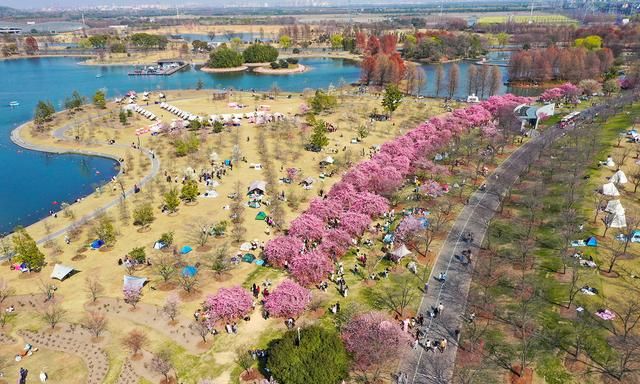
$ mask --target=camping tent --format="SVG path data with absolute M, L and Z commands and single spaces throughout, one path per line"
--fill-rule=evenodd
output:
M 391 253 L 394 259 L 395 260 L 399 260 L 408 255 L 412 253 L 410 252 L 406 246 L 407 245 L 402 244 Z
M 242 251 L 250 251 L 252 247 L 250 242 L 245 242 L 241 244 L 240 249 Z
M 252 263 L 256 258 L 253 254 L 249 253 L 247 253 L 243 255 L 242 260 L 243 261 L 248 263 Z
M 181 254 L 187 254 L 192 251 L 192 248 L 190 246 L 186 245 L 182 247 L 180 251 Z
M 55 265 L 51 274 L 51 278 L 61 280 L 61 281 L 75 269 L 73 267 L 67 266 L 60 264 L 55 264 Z
M 182 275 L 185 277 L 193 277 L 197 274 L 198 270 L 195 266 L 193 266 L 187 265 L 189 266 L 185 266 L 182 270 Z
M 91 248 L 94 249 L 98 249 L 104 245 L 104 241 L 99 239 L 97 239 L 91 243 Z
M 597 240 L 594 236 L 590 237 L 585 241 L 586 245 L 592 247 L 596 247 L 597 245 Z
M 607 203 L 607 206 L 604 211 L 608 213 L 607 220 L 611 228 L 621 228 L 626 227 L 626 222 L 625 211 L 619 200 L 612 200 Z
M 255 181 L 250 184 L 248 191 L 248 194 L 254 194 L 254 193 L 262 195 L 262 194 L 266 193 L 266 182 L 264 181 Z
M 267 215 L 264 211 L 261 211 L 256 215 L 255 220 L 264 220 L 266 219 Z
M 320 163 L 321 165 L 325 165 L 332 164 L 334 163 L 334 159 L 330 156 L 326 156 Z
M 629 181 L 628 180 L 623 170 L 619 170 L 614 173 L 610 179 L 610 182 L 616 184 L 625 184 Z
M 147 280 L 146 278 L 142 277 L 138 277 L 126 275 L 124 275 L 123 282 L 123 288 L 136 289 L 142 289 Z
M 620 194 L 618 190 L 612 182 L 603 185 L 602 188 L 602 194 L 609 196 L 619 196 Z

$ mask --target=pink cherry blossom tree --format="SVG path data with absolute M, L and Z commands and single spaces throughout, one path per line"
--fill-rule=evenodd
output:
M 326 278 L 328 274 L 332 271 L 333 267 L 328 256 L 318 250 L 316 250 L 299 255 L 293 258 L 289 270 L 296 281 L 300 284 L 307 287 L 319 283 Z
M 307 241 L 316 241 L 321 239 L 325 228 L 325 223 L 318 217 L 309 213 L 304 213 L 291 222 L 289 228 L 289 235 L 294 236 Z
M 130 286 L 126 286 L 123 290 L 123 297 L 124 301 L 130 305 L 135 309 L 141 298 L 142 294 L 141 288 L 137 287 Z
M 372 312 L 356 316 L 343 327 L 341 334 L 347 350 L 352 354 L 355 368 L 364 372 L 374 369 L 378 369 L 395 366 L 408 352 L 411 338 L 400 328 L 399 324 L 382 312 Z
M 264 253 L 269 264 L 275 267 L 281 268 L 290 263 L 291 259 L 302 252 L 304 245 L 302 240 L 292 236 L 281 236 L 276 238 L 269 240 L 265 246 Z
M 417 234 L 425 229 L 422 221 L 414 216 L 406 216 L 401 222 L 398 226 L 395 231 L 395 238 L 402 242 L 409 242 Z
M 237 320 L 244 317 L 251 312 L 253 303 L 252 295 L 242 287 L 238 286 L 230 288 L 222 288 L 214 295 L 208 295 L 204 303 L 205 317 L 211 321 L 215 321 L 219 319 L 229 322 Z
M 352 240 L 352 236 L 346 231 L 339 228 L 334 228 L 326 231 L 322 241 L 317 249 L 321 252 L 329 256 L 332 260 L 336 261 L 341 256 L 353 245 Z
M 296 318 L 300 316 L 308 306 L 311 300 L 311 292 L 294 281 L 289 280 L 285 280 L 278 287 L 277 286 L 265 300 L 264 307 L 271 316 L 283 318 Z
M 368 227 L 371 222 L 370 217 L 365 214 L 354 211 L 350 211 L 343 213 L 340 217 L 340 228 L 347 232 L 349 234 L 353 236 L 361 236 Z

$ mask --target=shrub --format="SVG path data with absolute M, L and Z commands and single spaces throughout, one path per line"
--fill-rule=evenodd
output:
M 287 60 L 282 59 L 278 61 L 279 66 L 283 69 L 287 69 L 289 65 L 289 62 L 288 64 Z
M 274 69 L 279 69 L 280 67 L 279 63 L 275 61 L 274 61 L 270 63 L 271 68 Z
M 137 247 L 135 248 L 134 248 L 129 252 L 129 256 L 139 263 L 144 263 L 146 260 L 146 253 L 144 247 Z
M 242 55 L 246 63 L 259 63 L 272 62 L 277 60 L 279 54 L 277 49 L 269 45 L 261 44 L 252 44 L 244 51 Z
M 289 64 L 293 65 L 297 65 L 299 61 L 298 59 L 294 58 L 287 58 L 286 60 Z
M 268 355 L 267 366 L 274 377 L 278 382 L 290 384 L 333 384 L 341 382 L 347 375 L 349 367 L 349 361 L 347 352 L 338 334 L 317 326 L 311 326 L 300 330 L 300 337 L 298 341 L 298 330 L 292 330 L 288 332 L 280 339 L 274 342 L 270 346 Z
M 299 48 L 295 48 L 292 50 L 293 54 L 300 54 L 300 50 Z

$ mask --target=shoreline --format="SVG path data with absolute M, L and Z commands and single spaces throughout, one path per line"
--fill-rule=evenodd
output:
M 60 55 L 51 54 L 47 55 L 23 55 L 4 57 L 0 57 L 0 61 L 18 60 L 23 59 L 28 59 L 49 58 L 56 58 L 61 57 L 59 58 L 82 57 L 95 57 L 95 55 L 87 54 L 68 54 Z
M 248 67 L 244 65 L 243 66 L 227 68 L 214 68 L 204 67 L 204 66 L 199 68 L 200 71 L 208 73 L 227 73 L 238 72 L 242 72 L 247 71 Z
M 277 69 L 273 69 L 269 67 L 258 67 L 252 70 L 254 73 L 272 75 L 279 75 L 298 74 L 306 72 L 310 70 L 310 68 L 305 66 L 301 64 L 297 64 L 297 68 Z
M 16 145 L 27 150 L 60 155 L 69 154 L 77 154 L 86 156 L 99 157 L 113 160 L 118 166 L 118 172 L 115 177 L 122 175 L 123 170 L 120 164 L 119 157 L 114 154 L 102 151 L 94 151 L 76 148 L 71 148 L 64 144 L 59 147 L 37 144 L 30 142 L 21 135 L 22 130 L 33 122 L 30 120 L 18 126 L 10 132 L 10 140 Z M 103 212 L 121 202 L 121 195 L 82 215 L 76 220 L 40 239 L 36 239 L 36 244 L 42 244 L 47 242 L 64 234 L 73 228 L 84 224 L 97 217 Z M 151 170 L 136 184 L 141 187 L 148 183 L 160 171 L 160 162 L 158 158 L 153 156 L 147 148 L 141 148 L 142 153 L 151 161 Z M 67 143 L 69 140 L 64 137 L 65 132 L 72 127 L 70 123 L 59 128 L 51 133 L 51 138 L 60 142 Z M 94 191 L 86 195 L 80 197 L 81 201 L 75 201 L 69 204 L 71 208 L 97 193 Z M 50 216 L 46 216 L 26 226 L 27 229 L 46 220 Z M 125 197 L 128 197 L 134 193 L 134 189 L 130 189 L 125 192 Z M 102 187 L 108 184 L 111 179 L 108 179 L 99 185 Z

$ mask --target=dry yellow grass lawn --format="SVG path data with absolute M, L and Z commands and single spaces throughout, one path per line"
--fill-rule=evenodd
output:
M 252 181 L 263 179 L 262 171 L 250 168 L 249 164 L 262 162 L 257 152 L 259 130 L 265 131 L 266 144 L 279 177 L 284 177 L 287 167 L 300 168 L 303 177 L 311 176 L 319 180 L 310 191 L 296 185 L 268 185 L 268 198 L 275 199 L 277 192 L 285 191 L 289 197 L 296 195 L 300 201 L 299 207 L 286 207 L 287 222 L 299 214 L 320 189 L 327 191 L 340 177 L 338 172 L 333 178 L 319 179 L 319 161 L 329 154 L 308 152 L 301 149 L 307 138 L 298 125 L 258 126 L 243 121 L 242 126 L 216 134 L 199 135 L 202 142 L 198 153 L 176 158 L 170 137 L 144 135 L 140 137 L 141 146 L 153 149 L 161 161 L 161 172 L 139 194 L 127 199 L 126 208 L 116 207 L 106 213 L 114 219 L 119 232 L 116 244 L 108 251 L 78 251 L 96 237 L 91 232 L 91 225 L 84 225 L 80 236 L 67 246 L 60 237 L 44 249 L 48 263 L 42 272 L 28 279 L 13 271 L 5 276 L 20 295 L 38 291 L 38 279 L 48 282 L 53 265 L 58 262 L 73 266 L 80 272 L 62 282 L 55 282 L 58 287 L 57 294 L 68 313 L 65 321 L 78 322 L 84 319 L 86 302 L 85 277 L 97 277 L 105 288 L 104 296 L 120 299 L 125 269 L 116 263 L 134 247 L 143 246 L 152 260 L 159 254 L 151 248 L 163 232 L 175 231 L 175 245 L 191 245 L 195 250 L 183 258 L 188 262 L 196 263 L 225 243 L 230 244 L 230 254 L 238 252 L 238 244 L 231 244 L 229 237 L 210 239 L 205 247 L 199 249 L 196 239 L 201 224 L 212 224 L 229 219 L 229 211 L 222 208 L 232 202 L 226 196 L 233 192 L 235 183 L 240 183 L 243 193 Z M 127 354 L 119 342 L 132 328 L 145 328 L 151 340 L 150 352 L 167 346 L 175 354 L 178 371 L 190 378 L 217 376 L 227 383 L 234 366 L 232 352 L 239 346 L 264 347 L 269 339 L 286 330 L 281 321 L 276 319 L 262 320 L 258 309 L 248 322 L 241 322 L 238 336 L 221 334 L 202 348 L 202 353 L 195 355 L 186 351 L 164 333 L 157 331 L 158 327 L 169 326 L 161 315 L 148 318 L 131 313 L 109 313 L 111 335 L 106 347 L 111 365 L 107 382 L 115 382 Z M 419 122 L 443 111 L 437 101 L 407 99 L 395 113 L 393 121 L 375 123 L 368 136 L 360 144 L 349 144 L 357 135 L 357 128 L 368 122 L 368 114 L 375 108 L 380 109 L 380 99 L 372 97 L 339 96 L 339 105 L 333 112 L 321 117 L 339 127 L 336 133 L 329 133 L 331 155 L 335 158 L 339 170 L 345 169 L 346 160 L 358 162 L 370 146 L 383 143 L 413 127 Z M 130 144 L 137 141 L 134 130 L 150 125 L 149 121 L 136 114 L 124 128 L 118 120 L 118 106 L 110 103 L 105 111 L 89 106 L 72 117 L 65 113 L 60 114 L 52 124 L 52 130 L 71 122 L 73 128 L 66 134 L 71 137 L 79 133 L 84 143 L 58 142 L 48 134 L 34 134 L 28 125 L 21 133 L 23 139 L 33 143 L 70 149 L 87 149 L 123 158 L 128 172 L 121 177 L 128 189 L 150 171 L 149 160 L 136 150 L 103 144 L 86 144 L 87 140 L 104 142 L 113 138 L 117 144 Z M 181 205 L 176 215 L 163 215 L 159 209 L 163 192 L 174 186 L 182 186 L 165 180 L 164 173 L 181 177 L 188 166 L 196 170 L 209 169 L 209 156 L 214 150 L 223 159 L 230 158 L 236 133 L 239 137 L 238 146 L 246 161 L 235 165 L 215 189 L 220 196 L 216 198 L 199 198 L 195 205 Z M 236 92 L 226 101 L 212 101 L 209 91 L 178 91 L 167 93 L 167 102 L 192 113 L 204 115 L 210 114 L 251 112 L 260 105 L 269 105 L 272 112 L 284 113 L 292 121 L 304 100 L 298 95 L 281 94 L 274 100 L 255 99 L 251 94 Z M 276 282 L 284 277 L 283 272 L 242 263 L 222 278 L 216 278 L 203 266 L 197 293 L 183 297 L 180 313 L 180 320 L 187 323 L 207 293 L 215 293 L 219 288 L 242 284 L 261 283 L 266 277 Z M 136 275 L 151 278 L 151 283 L 144 289 L 143 304 L 162 305 L 169 291 L 161 286 L 159 277 L 149 266 L 135 271 Z M 108 183 L 100 196 L 92 195 L 71 207 L 76 219 L 118 197 L 118 188 Z M 272 236 L 265 223 L 254 219 L 259 210 L 246 207 L 245 212 L 246 239 L 265 241 Z M 148 231 L 140 231 L 132 225 L 131 211 L 144 202 L 152 202 L 156 218 Z M 37 239 L 73 221 L 61 214 L 56 218 L 48 218 L 29 227 L 28 232 Z M 176 118 L 152 103 L 147 108 L 167 123 Z M 337 293 L 331 290 L 325 294 L 314 290 L 314 295 L 326 302 L 337 299 Z M 62 373 L 65 383 L 82 383 L 76 377 L 78 370 Z M 246 104 L 247 108 L 236 110 L 227 106 L 229 101 Z M 35 328 L 45 326 L 31 315 L 29 326 Z M 12 336 L 24 325 L 16 321 Z M 299 322 L 312 322 L 314 318 L 306 317 Z M 200 192 L 204 192 L 205 186 L 200 182 Z M 57 353 L 51 353 L 56 358 L 64 359 Z M 155 93 L 150 100 L 158 99 Z

